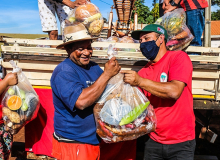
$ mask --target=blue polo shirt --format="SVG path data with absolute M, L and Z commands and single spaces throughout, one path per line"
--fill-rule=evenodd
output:
M 99 143 L 99 141 L 96 132 L 96 126 L 94 117 L 93 110 L 94 105 L 87 108 L 83 110 L 80 110 L 75 107 L 75 104 L 83 89 L 88 87 L 94 83 L 100 76 L 103 72 L 101 68 L 95 63 L 90 61 L 87 69 L 82 68 L 73 62 L 68 58 L 67 58 L 56 67 L 52 75 L 51 80 L 51 84 L 53 95 L 53 103 L 55 108 L 54 119 L 54 128 L 56 135 L 69 139 L 74 140 L 81 142 L 95 145 Z

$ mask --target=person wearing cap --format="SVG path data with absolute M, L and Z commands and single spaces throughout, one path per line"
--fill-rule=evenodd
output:
M 52 154 L 55 158 L 63 160 L 71 160 L 76 159 L 83 160 L 87 159 L 91 160 L 95 160 L 99 159 L 100 152 L 99 145 L 99 139 L 96 133 L 96 126 L 93 111 L 94 104 L 101 95 L 110 79 L 120 71 L 120 67 L 115 57 L 109 60 L 105 65 L 104 71 L 94 62 L 90 61 L 93 51 L 91 45 L 93 38 L 89 35 L 87 30 L 84 25 L 81 23 L 75 26 L 69 26 L 64 29 L 64 37 L 65 35 L 64 43 L 58 46 L 57 49 L 61 49 L 64 48 L 68 54 L 68 58 L 66 59 L 57 66 L 54 71 L 51 78 L 51 85 L 53 96 L 53 103 L 55 108 L 54 119 L 54 124 L 53 145 Z
M 151 24 L 140 30 L 134 31 L 131 35 L 135 40 L 140 40 L 140 47 L 142 54 L 150 61 L 137 73 L 134 71 L 120 71 L 125 74 L 124 81 L 130 85 L 139 87 L 147 97 L 154 108 L 157 120 L 157 126 L 155 132 L 151 132 L 149 135 L 150 139 L 146 142 L 145 147 L 144 159 L 147 160 L 181 160 L 185 159 L 189 160 L 193 160 L 195 147 L 195 116 L 193 110 L 192 83 L 192 75 L 193 67 L 189 57 L 184 51 L 167 51 L 166 47 L 167 31 L 162 26 L 155 24 Z

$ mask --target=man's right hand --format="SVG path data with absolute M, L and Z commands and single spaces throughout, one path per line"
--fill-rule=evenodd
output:
M 4 79 L 6 82 L 8 86 L 10 86 L 14 85 L 18 83 L 17 73 L 8 73 Z
M 75 5 L 77 6 L 87 4 L 85 3 L 90 2 L 90 0 L 75 0 Z
M 88 2 L 90 2 L 90 0 L 76 0 L 73 2 L 70 0 L 65 0 L 61 1 L 64 2 L 62 3 L 73 9 L 78 6 L 81 5 L 83 5 L 87 3 Z
M 121 69 L 121 65 L 120 67 L 119 64 L 115 57 L 112 58 L 105 64 L 104 73 L 106 75 L 110 78 L 117 74 L 118 74 Z
M 173 6 L 170 4 L 170 0 L 164 0 L 162 7 L 164 11 L 164 14 L 168 12 L 170 12 L 178 8 L 176 7 L 178 6 Z

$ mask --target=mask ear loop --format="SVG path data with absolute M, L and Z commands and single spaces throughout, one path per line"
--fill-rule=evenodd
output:
M 160 34 L 158 38 L 156 39 L 155 44 L 156 42 L 159 38 L 161 34 Z M 159 47 L 160 49 L 160 47 L 162 43 L 160 43 Z

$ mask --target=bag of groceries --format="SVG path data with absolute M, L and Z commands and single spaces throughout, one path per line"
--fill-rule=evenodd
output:
M 115 76 L 111 78 L 107 85 L 105 90 L 98 101 L 94 108 L 94 113 L 96 122 L 97 130 L 98 135 L 107 143 L 111 143 L 116 142 L 136 139 L 141 136 L 150 132 L 155 131 L 156 125 L 156 119 L 153 107 L 150 102 L 145 96 L 137 87 L 133 87 L 129 84 L 124 83 L 123 78 L 123 74 L 120 73 Z M 109 58 L 113 56 L 110 55 L 111 51 L 108 50 L 108 54 Z M 109 47 L 110 50 L 114 48 Z
M 190 31 L 186 25 L 186 16 L 185 12 L 182 8 L 178 8 L 171 12 L 168 12 L 158 19 L 157 20 L 154 24 L 158 24 L 164 27 L 167 31 L 168 35 L 168 39 L 166 45 L 169 50 L 181 50 L 188 46 L 190 43 L 194 38 Z
M 103 28 L 104 22 L 102 15 L 98 7 L 92 3 L 88 2 L 86 4 L 82 5 L 79 6 L 75 8 L 69 13 L 67 18 L 65 21 L 65 25 L 68 26 L 76 25 L 80 23 L 82 23 L 87 29 L 89 34 L 92 36 L 98 37 L 100 35 Z
M 13 72 L 17 72 L 18 80 L 18 84 L 13 86 L 8 87 L 6 91 L 3 94 L 3 98 L 1 103 L 2 107 L 2 115 L 4 122 L 5 126 L 5 130 L 10 132 L 12 134 L 16 134 L 22 127 L 35 118 L 36 118 L 38 110 L 40 105 L 38 96 L 33 88 L 27 78 L 22 71 L 22 69 L 16 66 L 16 64 L 12 60 L 8 62 L 10 62 L 13 68 Z

